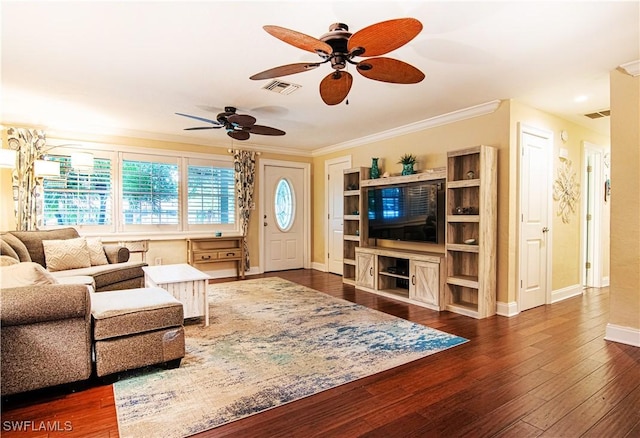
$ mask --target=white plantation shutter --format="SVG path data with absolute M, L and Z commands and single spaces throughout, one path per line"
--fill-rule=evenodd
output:
M 122 184 L 122 202 L 124 225 L 179 225 L 179 172 L 178 159 L 174 157 L 154 156 L 145 156 L 130 154 L 125 154 L 122 164 L 121 176 Z
M 171 151 L 164 153 L 152 153 L 118 150 L 118 146 L 91 149 L 84 145 L 82 151 L 91 150 L 94 156 L 94 168 L 85 170 L 72 169 L 70 155 L 77 149 L 63 146 L 54 146 L 56 154 L 48 154 L 45 159 L 60 162 L 60 177 L 48 177 L 44 179 L 41 201 L 42 229 L 64 226 L 73 226 L 88 232 L 106 235 L 112 233 L 190 233 L 199 235 L 219 231 L 230 233 L 239 233 L 238 206 L 235 190 L 235 171 L 233 157 L 227 156 Z
M 110 226 L 113 222 L 112 166 L 112 159 L 94 157 L 94 168 L 89 171 L 72 169 L 70 156 L 58 155 L 48 155 L 48 159 L 60 163 L 60 177 L 45 177 L 43 183 L 44 200 L 43 205 L 43 226 L 47 227 L 62 226 L 90 226 L 103 227 Z
M 231 224 L 235 223 L 235 195 L 234 170 L 230 167 L 217 167 L 213 165 L 194 165 L 188 164 L 188 224 L 209 224 L 214 225 Z

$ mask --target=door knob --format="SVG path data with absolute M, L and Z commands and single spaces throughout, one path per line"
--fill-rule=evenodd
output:
M 268 225 L 266 221 L 265 221 L 263 225 L 266 227 Z
M 543 233 L 547 233 L 549 230 L 549 228 L 545 226 L 546 227 L 543 227 L 542 231 Z

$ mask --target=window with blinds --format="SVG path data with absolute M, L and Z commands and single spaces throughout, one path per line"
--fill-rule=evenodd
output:
M 94 159 L 92 168 L 72 168 L 71 154 L 79 148 L 56 146 L 56 154 L 48 154 L 46 159 L 60 162 L 60 176 L 44 178 L 41 208 L 43 215 L 43 229 L 62 226 L 82 227 L 84 232 L 100 233 L 143 232 L 211 233 L 215 231 L 238 232 L 238 216 L 235 189 L 235 171 L 233 161 L 231 157 L 171 151 L 164 153 L 147 153 L 106 148 L 93 151 Z M 82 151 L 90 149 L 83 145 Z
M 196 165 L 188 164 L 188 172 L 187 221 L 189 225 L 222 225 L 235 223 L 235 191 L 234 170 L 231 166 L 221 167 L 214 165 Z
M 124 225 L 177 225 L 180 221 L 179 212 L 179 171 L 177 160 L 173 162 L 167 162 L 124 159 L 122 163 L 121 175 L 122 185 L 122 206 Z
M 112 221 L 112 211 L 113 207 L 112 196 L 112 163 L 110 159 L 100 158 L 94 158 L 94 167 L 90 170 L 78 170 L 72 168 L 70 156 L 50 155 L 47 159 L 60 162 L 60 177 L 46 177 L 43 182 L 43 226 L 111 225 Z

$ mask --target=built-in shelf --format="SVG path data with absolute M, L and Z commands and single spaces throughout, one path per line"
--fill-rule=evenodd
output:
M 476 318 L 484 318 L 496 314 L 496 256 L 497 222 L 496 214 L 497 198 L 497 152 L 495 148 L 486 146 L 479 146 L 463 150 L 452 151 L 447 154 L 446 231 L 446 256 L 447 272 L 445 284 L 445 309 Z M 473 214 L 455 214 L 461 210 L 473 212 Z M 464 242 L 472 239 L 478 243 L 466 244 Z
M 358 247 L 356 251 L 356 287 L 379 295 L 422 306 L 435 310 L 444 310 L 443 296 L 444 291 L 445 263 L 443 254 L 378 247 Z
M 364 208 L 361 195 L 361 182 L 369 177 L 369 173 L 370 169 L 366 167 L 358 167 L 343 170 L 343 283 L 355 285 L 356 275 L 356 258 L 355 249 L 360 246 L 363 238 L 361 233 L 365 231 L 363 223 L 364 216 L 360 214 L 363 208 Z
M 370 187 L 387 185 L 404 184 L 412 182 L 425 181 L 441 179 L 446 179 L 446 170 L 445 166 L 440 168 L 430 169 L 423 172 L 410 175 L 394 176 L 383 178 L 361 180 L 361 187 Z

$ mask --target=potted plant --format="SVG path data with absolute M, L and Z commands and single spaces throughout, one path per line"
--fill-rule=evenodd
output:
M 414 173 L 414 168 L 413 170 L 414 165 L 416 162 L 416 157 L 412 154 L 404 154 L 400 159 L 398 163 L 403 165 L 402 174 L 403 175 L 410 175 Z

